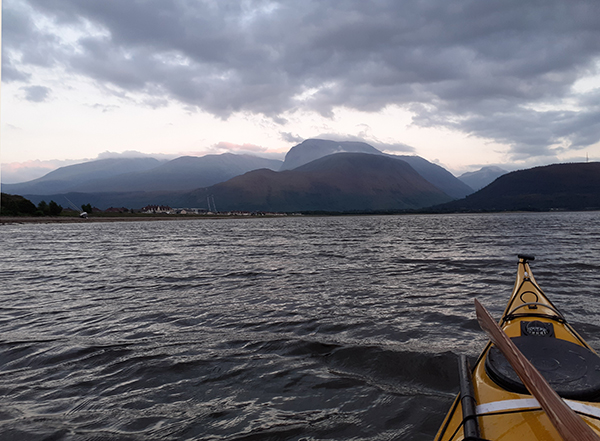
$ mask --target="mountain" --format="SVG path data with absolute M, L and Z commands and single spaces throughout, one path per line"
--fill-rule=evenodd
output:
M 387 155 L 368 144 L 363 142 L 341 142 L 318 139 L 308 139 L 290 149 L 286 156 L 280 171 L 294 169 L 317 159 L 336 153 L 365 153 L 386 156 L 407 162 L 428 181 L 453 198 L 462 198 L 469 194 L 473 193 L 473 189 L 461 181 L 445 169 L 418 156 L 401 155 Z
M 282 165 L 282 161 L 267 159 L 249 155 L 239 155 L 227 153 L 219 155 L 208 155 L 201 157 L 186 156 L 175 159 L 148 171 L 126 174 L 102 180 L 97 180 L 77 187 L 76 191 L 83 192 L 112 192 L 135 191 L 182 191 L 211 186 L 217 183 L 222 182 L 252 170 L 264 168 L 276 170 Z
M 486 186 L 492 182 L 499 177 L 507 173 L 507 171 L 499 167 L 495 166 L 488 166 L 480 169 L 480 170 L 473 172 L 468 172 L 461 175 L 458 179 L 470 187 L 474 190 L 478 190 Z
M 462 198 L 474 192 L 472 188 L 457 178 L 448 171 L 442 167 L 432 163 L 418 156 L 411 156 L 405 155 L 399 156 L 391 155 L 392 158 L 396 158 L 405 161 L 409 164 L 422 176 L 428 181 L 453 198 L 457 199 Z
M 222 154 L 199 157 L 185 156 L 166 162 L 161 162 L 152 158 L 117 158 L 94 161 L 60 168 L 38 179 L 20 184 L 4 184 L 2 188 L 4 192 L 12 194 L 45 195 L 74 192 L 83 193 L 94 193 L 152 191 L 172 191 L 189 190 L 213 185 L 249 171 L 261 168 L 278 169 L 283 161 L 266 159 L 248 155 Z
M 94 198 L 100 201 L 110 197 L 109 193 L 120 193 L 119 198 L 139 192 L 161 192 L 163 198 L 166 192 L 177 192 L 209 187 L 253 170 L 262 169 L 289 171 L 335 153 L 352 152 L 384 157 L 408 163 L 427 181 L 452 198 L 460 198 L 473 191 L 446 170 L 417 156 L 402 156 L 386 155 L 368 144 L 360 142 L 339 142 L 315 139 L 309 139 L 291 149 L 287 154 L 284 162 L 245 155 L 226 154 L 197 157 L 185 156 L 164 163 L 152 158 L 116 158 L 89 162 L 60 168 L 38 179 L 19 184 L 5 184 L 2 191 L 12 194 L 27 195 L 31 200 L 50 199 L 49 196 L 70 193 L 78 200 L 78 194 L 103 194 L 102 199 L 98 196 Z M 139 196 L 126 197 L 126 206 L 130 206 Z
M 422 177 L 406 162 L 385 156 L 361 153 L 340 153 L 321 158 L 294 169 L 277 172 L 269 170 L 256 170 L 208 188 L 194 191 L 184 205 L 191 206 L 205 205 L 205 201 L 208 196 L 214 199 L 217 209 L 221 211 L 243 210 L 248 211 L 278 211 L 282 212 L 311 211 L 343 212 L 354 211 L 389 211 L 419 208 L 451 200 L 451 198 Z
M 520 211 L 575 210 L 600 209 L 600 162 L 580 163 L 558 164 L 511 172 L 501 176 L 489 185 L 464 199 L 432 208 L 436 211 L 446 212 L 455 211 Z
M 370 145 L 363 142 L 342 141 L 342 142 L 318 139 L 308 139 L 291 148 L 286 155 L 283 164 L 279 170 L 281 171 L 294 169 L 317 159 L 337 153 L 366 153 L 379 155 L 383 155 L 383 153 Z
M 90 181 L 103 178 L 111 178 L 125 173 L 140 172 L 153 169 L 162 163 L 155 158 L 109 158 L 72 165 L 59 168 L 51 172 L 40 178 L 27 182 L 15 184 L 2 184 L 2 191 L 11 194 L 28 194 L 47 195 L 71 191 L 78 186 Z

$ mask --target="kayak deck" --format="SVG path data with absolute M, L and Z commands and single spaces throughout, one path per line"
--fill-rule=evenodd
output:
M 499 323 L 502 328 L 572 409 L 576 412 L 600 435 L 600 402 L 593 401 L 600 399 L 600 358 L 575 331 L 546 296 L 536 282 L 528 263 L 533 258 L 520 255 L 516 281 L 510 299 Z M 558 440 L 562 439 L 537 401 L 530 395 L 505 359 L 490 342 L 486 346 L 476 362 L 472 372 L 473 391 L 476 404 L 475 410 L 481 439 L 497 441 L 521 439 Z M 464 440 L 463 416 L 460 394 L 455 400 L 436 436 L 435 441 Z

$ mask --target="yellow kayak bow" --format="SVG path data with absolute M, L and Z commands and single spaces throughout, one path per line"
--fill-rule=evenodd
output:
M 568 323 L 563 316 L 545 295 L 535 280 L 528 263 L 533 257 L 520 255 L 517 276 L 513 291 L 499 324 L 503 331 L 543 376 L 554 390 L 596 433 L 600 433 L 600 358 Z M 482 439 L 491 441 L 536 440 L 563 440 L 536 399 L 531 395 L 502 353 L 490 342 L 486 346 L 471 371 L 463 356 L 461 363 L 461 392 L 453 403 L 436 436 L 435 441 L 466 440 Z

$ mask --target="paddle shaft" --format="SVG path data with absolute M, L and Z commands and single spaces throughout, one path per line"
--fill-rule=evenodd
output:
M 472 381 L 472 374 L 467 357 L 465 355 L 461 355 L 459 359 L 460 396 L 463 418 L 463 423 L 464 439 L 480 439 L 480 434 L 479 427 L 476 415 L 476 403 Z
M 482 304 L 475 298 L 475 307 L 478 321 L 481 327 L 489 336 L 491 340 L 502 353 L 513 368 L 523 383 L 537 400 L 564 441 L 600 441 L 600 437 L 569 407 L 563 401 L 539 372 L 520 351 L 494 320 Z

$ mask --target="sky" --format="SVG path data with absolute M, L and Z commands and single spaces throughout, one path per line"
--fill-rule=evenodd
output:
M 111 156 L 151 155 L 163 158 L 233 152 L 282 159 L 288 150 L 305 139 L 362 140 L 390 154 L 417 154 L 458 174 L 492 164 L 511 169 L 561 162 L 600 160 L 600 3 L 596 0 L 304 0 L 300 1 L 236 0 L 2 0 L 2 68 L 0 154 L 3 182 L 21 182 L 60 166 Z

